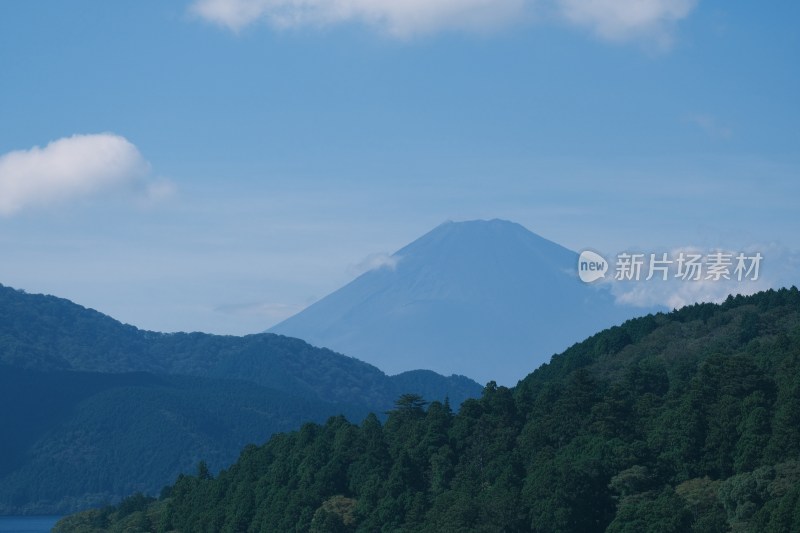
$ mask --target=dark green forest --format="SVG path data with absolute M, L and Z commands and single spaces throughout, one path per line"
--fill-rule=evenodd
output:
M 159 376 L 147 373 L 106 374 L 77 372 L 39 372 L 0 366 L 0 419 L 4 428 L 0 446 L 0 513 L 44 514 L 69 512 L 114 502 L 135 491 L 154 494 L 181 472 L 191 472 L 199 460 L 204 459 L 214 471 L 230 464 L 246 444 L 265 441 L 272 433 L 295 429 L 305 421 L 323 421 L 333 413 L 346 413 L 358 419 L 368 414 L 368 407 L 328 403 L 272 390 L 248 382 L 179 376 Z
M 134 491 L 154 495 L 181 472 L 192 472 L 198 461 L 204 460 L 212 473 L 232 463 L 246 444 L 263 443 L 275 432 L 293 430 L 310 421 L 323 422 L 332 415 L 344 414 L 359 421 L 371 411 L 383 412 L 390 409 L 398 395 L 410 391 L 432 398 L 450 398 L 455 404 L 480 394 L 481 386 L 462 376 L 444 377 L 429 371 L 413 371 L 390 377 L 366 363 L 291 338 L 269 334 L 234 337 L 196 333 L 164 334 L 141 330 L 54 296 L 32 295 L 0 285 L 0 514 L 61 514 L 117 502 Z
M 136 493 L 117 506 L 89 511 L 63 519 L 56 528 L 57 533 L 142 531 L 219 532 L 371 532 L 378 531 L 463 532 L 531 531 L 540 532 L 800 532 L 800 293 L 794 288 L 729 298 L 721 305 L 699 304 L 666 314 L 650 315 L 604 331 L 566 350 L 510 389 L 489 382 L 478 399 L 464 401 L 456 414 L 447 402 L 426 402 L 418 393 L 399 396 L 384 422 L 372 414 L 356 425 L 339 415 L 322 425 L 309 423 L 297 431 L 275 435 L 263 446 L 247 446 L 236 463 L 214 476 L 202 461 L 193 475 L 182 475 L 155 499 Z
M 0 285 L 0 365 L 43 371 L 64 370 L 109 373 L 142 372 L 244 380 L 272 389 L 325 401 L 388 408 L 399 394 L 419 389 L 456 402 L 480 393 L 480 386 L 464 376 L 445 377 L 428 371 L 413 371 L 390 377 L 372 365 L 327 349 L 311 346 L 302 340 L 273 334 L 254 334 L 240 337 L 199 333 L 162 333 L 142 330 L 119 322 L 103 314 L 58 297 L 30 294 Z

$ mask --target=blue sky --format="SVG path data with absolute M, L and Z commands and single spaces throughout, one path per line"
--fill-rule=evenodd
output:
M 0 284 L 66 297 L 143 328 L 240 334 L 262 330 L 349 281 L 371 254 L 392 252 L 445 220 L 505 217 L 570 248 L 608 251 L 688 247 L 763 250 L 775 284 L 795 283 L 800 245 L 800 55 L 799 4 L 787 1 L 763 4 L 698 0 L 312 0 L 217 0 L 156 2 L 50 1 L 4 0 L 0 12 Z

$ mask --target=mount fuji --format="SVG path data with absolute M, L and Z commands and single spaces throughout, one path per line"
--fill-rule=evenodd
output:
M 385 265 L 364 273 L 350 283 L 275 326 L 269 332 L 301 338 L 314 345 L 323 346 L 370 363 L 390 374 L 416 369 L 426 369 L 445 374 L 461 374 L 484 382 L 491 380 L 510 386 L 559 352 L 594 333 L 651 310 L 618 305 L 606 287 L 583 284 L 577 276 L 578 254 L 542 237 L 513 222 L 499 220 L 444 223 L 392 255 Z

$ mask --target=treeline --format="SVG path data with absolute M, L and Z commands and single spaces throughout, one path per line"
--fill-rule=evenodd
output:
M 323 425 L 307 424 L 298 431 L 274 436 L 266 445 L 246 447 L 237 463 L 214 478 L 202 462 L 195 476 L 182 476 L 156 499 L 135 495 L 120 505 L 68 517 L 57 526 L 56 532 L 136 531 L 227 532 L 307 531 L 330 532 L 418 531 L 422 532 L 495 531 L 721 532 L 728 531 L 779 532 L 800 531 L 800 293 L 794 288 L 729 299 L 722 305 L 703 304 L 627 322 L 578 343 L 511 389 L 489 383 L 480 399 L 465 401 L 456 415 L 446 403 L 427 403 L 418 395 L 402 395 L 383 424 L 372 414 L 357 426 L 338 416 Z

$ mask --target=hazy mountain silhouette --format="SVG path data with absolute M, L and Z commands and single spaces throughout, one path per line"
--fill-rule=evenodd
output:
M 459 373 L 481 381 L 492 379 L 504 384 L 512 384 L 549 359 L 551 355 L 596 332 L 635 316 L 645 314 L 647 310 L 619 306 L 605 288 L 582 283 L 576 275 L 578 254 L 509 221 L 493 220 L 445 223 L 395 253 L 388 265 L 370 271 L 268 331 L 301 338 L 315 345 L 324 346 L 378 366 L 388 374 L 423 368 L 446 374 Z

